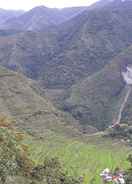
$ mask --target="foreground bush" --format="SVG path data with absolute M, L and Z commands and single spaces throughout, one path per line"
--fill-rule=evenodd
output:
M 20 143 L 17 139 L 16 135 L 14 131 L 7 128 L 0 128 L 0 178 L 2 183 L 5 183 L 7 178 L 10 176 L 11 177 L 18 175 L 22 175 L 25 176 L 29 174 L 33 166 L 32 161 L 29 159 L 28 158 L 27 154 Z
M 130 167 L 128 171 L 127 171 L 126 184 L 132 184 L 132 155 L 129 155 L 128 160 L 129 161 L 131 166 Z
M 2 118 L 2 122 L 0 128 L 0 183 L 5 184 L 19 184 L 50 184 L 81 184 L 80 180 L 73 177 L 69 176 L 57 158 L 45 158 L 45 160 L 43 164 L 42 165 L 34 166 L 33 162 L 28 158 L 28 148 L 27 146 L 22 144 L 22 142 L 24 134 L 9 126 L 4 126 L 3 125 L 7 124 L 7 122 L 4 117 L 4 121 Z M 8 125 L 10 124 L 9 121 Z
M 74 179 L 76 178 L 67 175 L 60 163 L 58 159 L 56 158 L 51 158 L 53 159 L 47 158 L 46 158 L 43 164 L 43 165 L 36 166 L 35 169 L 34 167 L 31 174 L 34 179 L 41 181 L 45 181 L 48 184 L 81 184 L 81 180 L 80 182 L 79 179 Z

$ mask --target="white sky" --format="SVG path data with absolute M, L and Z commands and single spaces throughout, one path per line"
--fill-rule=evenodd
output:
M 97 1 L 98 0 L 0 0 L 0 8 L 9 9 L 23 9 L 27 10 L 32 8 L 36 6 L 42 5 L 53 8 L 54 7 L 61 8 L 65 7 L 80 6 L 86 6 L 91 4 Z

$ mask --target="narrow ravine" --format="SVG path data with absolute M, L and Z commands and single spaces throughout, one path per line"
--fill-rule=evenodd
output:
M 129 66 L 128 68 L 128 65 L 125 72 L 122 72 L 122 75 L 124 80 L 126 84 L 126 93 L 120 107 L 119 112 L 117 118 L 116 124 L 120 124 L 122 116 L 122 113 L 125 107 L 129 97 L 132 91 L 132 66 Z
M 127 102 L 129 97 L 132 90 L 132 86 L 128 85 L 126 87 L 126 93 L 124 97 L 123 101 L 119 110 L 119 111 L 116 123 L 119 124 L 121 122 L 122 114 L 123 111 Z

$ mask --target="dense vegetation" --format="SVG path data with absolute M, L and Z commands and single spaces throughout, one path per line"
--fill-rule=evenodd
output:
M 89 124 L 93 125 L 99 128 L 100 129 L 104 129 L 108 127 L 108 126 L 112 124 L 112 122 L 117 120 L 118 113 L 125 94 L 126 94 L 127 88 L 123 79 L 121 72 L 125 70 L 125 67 L 129 64 L 131 65 L 132 52 L 132 48 L 131 46 L 117 56 L 107 65 L 99 72 L 92 76 L 84 79 L 83 80 L 72 87 L 71 93 L 70 97 L 66 100 L 65 107 L 69 109 L 73 115 L 75 117 L 81 121 L 86 124 L 89 122 Z M 132 99 L 130 94 L 129 98 L 126 104 L 122 114 L 122 118 L 121 121 L 127 123 L 131 126 L 132 113 L 132 109 L 131 105 Z
M 22 132 L 15 128 L 12 121 L 5 116 L 1 116 L 0 121 L 0 174 L 1 182 L 8 184 L 12 182 L 17 183 L 28 184 L 32 182 L 36 184 L 76 184 L 85 184 L 90 183 L 98 184 L 101 180 L 99 174 L 104 168 L 108 167 L 113 170 L 116 166 L 120 166 L 122 168 L 128 168 L 129 164 L 126 160 L 127 155 L 132 151 L 124 145 L 120 146 L 120 143 L 115 141 L 115 143 L 109 139 L 104 139 L 101 135 L 91 136 L 88 138 L 86 143 L 86 137 L 84 143 L 82 138 L 70 139 L 50 131 L 42 138 L 33 137 L 24 132 Z
M 8 184 L 12 181 L 14 183 L 21 182 L 28 183 L 41 184 L 39 183 L 48 184 L 80 184 L 80 180 L 72 176 L 68 175 L 58 159 L 56 158 L 48 158 L 44 157 L 44 161 L 39 165 L 34 165 L 33 161 L 28 158 L 28 146 L 24 144 L 22 144 L 22 140 L 24 139 L 25 135 L 24 133 L 20 132 L 11 125 L 10 120 L 9 120 L 4 116 L 0 118 L 0 177 L 2 184 L 8 183 L 6 184 Z
M 44 88 L 44 92 L 54 101 L 56 105 L 62 109 L 71 113 L 83 126 L 92 125 L 99 129 L 106 127 L 116 116 L 117 110 L 120 105 L 122 95 L 124 94 L 125 86 L 120 74 L 123 66 L 131 63 L 131 52 L 125 50 L 132 44 L 132 38 L 131 34 L 132 30 L 132 24 L 131 20 L 132 14 L 132 2 L 128 0 L 124 2 L 120 0 L 110 1 L 103 0 L 96 5 L 89 8 L 80 8 L 64 9 L 60 11 L 43 7 L 37 7 L 17 18 L 5 23 L 7 31 L 2 30 L 0 38 L 0 64 L 14 70 L 20 71 L 29 77 L 36 80 L 39 85 Z M 130 103 L 123 112 L 123 119 L 131 120 L 131 101 Z M 58 22 L 62 22 L 60 25 L 52 26 L 57 18 Z M 18 31 L 14 30 L 14 35 L 12 30 L 10 35 L 10 29 L 21 29 Z M 69 15 L 68 20 L 64 19 Z M 123 52 L 124 56 L 119 55 Z M 47 27 L 47 24 L 52 25 Z M 113 75 L 110 74 L 112 70 Z
M 132 0 L 123 1 L 119 0 L 103 0 L 88 8 L 84 7 L 80 8 L 71 8 L 59 10 L 55 9 L 50 9 L 42 6 L 34 8 L 28 12 L 11 12 L 0 10 L 0 43 L 0 64 L 5 67 L 0 66 L 0 111 L 12 116 L 16 120 L 15 122 L 3 115 L 0 115 L 0 183 L 6 184 L 101 184 L 100 172 L 105 168 L 109 168 L 113 172 L 117 167 L 125 170 L 127 184 L 132 184 L 132 147 L 132 94 L 130 94 L 122 113 L 121 125 L 115 128 L 110 128 L 103 132 L 98 132 L 97 128 L 102 131 L 117 120 L 117 116 L 127 90 L 127 88 L 121 73 L 125 70 L 127 65 L 132 65 Z M 7 18 L 10 13 L 16 14 L 23 13 L 23 15 L 7 20 Z M 4 67 L 17 71 L 17 73 L 4 68 Z M 2 11 L 6 15 L 2 18 Z M 86 134 L 90 132 L 95 134 Z

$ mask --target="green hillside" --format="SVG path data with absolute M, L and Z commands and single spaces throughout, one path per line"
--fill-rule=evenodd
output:
M 91 76 L 86 78 L 72 87 L 71 93 L 70 97 L 66 100 L 64 107 L 69 110 L 73 115 L 75 117 L 85 124 L 90 124 L 100 129 L 105 128 L 112 124 L 113 120 L 116 119 L 121 105 L 122 99 L 125 95 L 126 91 L 125 83 L 121 74 L 122 71 L 124 71 L 125 67 L 130 64 L 131 66 L 132 51 L 132 47 L 130 47 L 116 57 L 107 65 L 100 71 L 97 73 Z M 132 115 L 131 117 L 132 112 L 131 103 L 131 94 L 130 96 L 124 110 L 121 122 L 126 122 L 131 123 Z
M 114 173 L 115 168 L 123 169 L 126 175 L 126 184 L 132 183 L 132 97 L 132 86 L 130 86 L 132 75 L 131 69 L 132 65 L 132 0 L 101 0 L 89 7 L 64 8 L 60 10 L 55 8 L 47 8 L 43 6 L 36 7 L 27 12 L 17 11 L 0 10 L 0 184 L 102 184 L 103 182 L 100 175 L 101 171 L 108 167 Z M 127 85 L 121 72 L 126 72 L 130 83 Z
M 131 38 L 132 26 L 131 18 L 132 16 L 132 1 L 127 1 L 109 2 L 104 5 L 97 8 L 95 7 L 90 8 L 76 9 L 75 15 L 73 9 L 65 9 L 60 12 L 66 15 L 70 10 L 75 16 L 53 28 L 46 28 L 41 32 L 36 32 L 24 30 L 16 31 L 2 30 L 0 38 L 0 64 L 11 69 L 22 73 L 36 81 L 39 86 L 43 88 L 43 92 L 53 101 L 55 105 L 61 109 L 69 112 L 84 125 L 93 125 L 100 129 L 107 127 L 116 115 L 115 108 L 119 108 L 120 104 L 120 100 L 124 94 L 123 92 L 124 86 L 119 71 L 122 69 L 120 64 L 117 64 L 119 68 L 114 70 L 113 79 L 107 76 L 106 72 L 112 70 L 111 63 L 122 62 L 118 56 L 120 52 L 125 52 L 125 56 L 130 58 L 131 56 L 124 51 L 132 44 L 132 36 Z M 32 18 L 32 13 L 36 15 L 36 11 L 40 14 L 48 13 L 48 15 L 54 15 L 54 11 L 47 9 L 44 7 L 38 7 L 21 16 L 27 17 L 27 21 Z M 130 111 L 131 107 L 127 107 L 124 113 L 125 120 L 131 120 Z M 109 81 L 103 80 L 105 76 Z M 76 14 L 79 10 L 80 14 Z M 19 23 L 23 23 L 21 19 Z
M 120 3 L 117 4 L 112 3 L 103 7 L 99 9 L 87 9 L 75 16 L 69 20 L 59 25 L 55 28 L 47 28 L 43 30 L 45 31 L 35 33 L 31 31 L 26 32 L 24 29 L 24 33 L 18 34 L 16 38 L 14 37 L 10 38 L 10 43 L 8 43 L 9 37 L 4 40 L 1 38 L 3 42 L 0 47 L 1 50 L 0 61 L 3 65 L 22 72 L 28 76 L 35 79 L 39 79 L 42 86 L 45 87 L 55 89 L 60 89 L 69 87 L 76 82 L 82 78 L 92 74 L 103 68 L 102 67 L 106 64 L 116 55 L 130 45 L 132 41 L 131 34 L 132 30 L 131 21 L 131 10 L 132 2 Z M 5 47 L 6 52 L 2 52 Z M 50 10 L 51 14 L 52 16 L 52 10 Z M 36 10 L 39 11 L 39 8 Z M 41 6 L 40 9 L 41 12 Z M 53 13 L 54 16 L 54 10 Z
M 32 86 L 33 81 L 29 80 L 24 76 L 1 67 L 0 70 L 0 82 L 1 86 L 0 93 L 1 94 L 0 99 L 0 104 L 1 112 L 10 115 L 17 120 L 13 122 L 19 128 L 26 130 L 21 132 L 19 129 L 16 129 L 10 125 L 9 121 L 4 121 L 6 116 L 1 114 L 3 119 L 0 119 L 0 135 L 4 136 L 6 140 L 13 141 L 13 146 L 15 142 L 15 149 L 21 147 L 21 145 L 24 145 L 24 150 L 26 150 L 26 158 L 33 162 L 33 167 L 37 168 L 45 163 L 45 159 L 58 157 L 63 166 L 64 171 L 67 175 L 66 179 L 69 183 L 67 184 L 72 184 L 71 179 L 74 181 L 82 176 L 84 179 L 83 183 L 85 184 L 93 182 L 94 184 L 98 184 L 100 181 L 99 173 L 106 167 L 113 169 L 118 166 L 122 168 L 128 168 L 129 166 L 128 162 L 126 161 L 127 157 L 131 152 L 131 148 L 123 143 L 119 140 L 112 140 L 109 138 L 104 138 L 101 133 L 97 133 L 93 135 L 84 135 L 79 132 L 79 126 L 76 126 L 76 121 L 63 113 L 57 110 L 49 100 L 45 97 L 40 96 L 38 93 L 39 90 Z M 22 175 L 23 169 L 19 175 L 13 174 L 12 182 L 16 183 L 20 183 L 24 184 L 29 183 L 33 180 Z M 41 108 L 47 112 L 48 113 L 41 113 Z M 3 153 L 4 149 L 1 143 L 0 147 Z M 10 177 L 7 177 L 8 181 L 7 184 L 9 184 Z M 16 150 L 15 152 L 11 152 L 13 155 L 17 153 Z M 36 184 L 42 184 L 35 180 Z M 17 142 L 16 138 L 21 140 Z M 9 174 L 12 171 L 8 170 Z
M 0 114 L 6 114 L 12 117 L 16 120 L 16 125 L 20 128 L 33 133 L 34 134 L 39 134 L 40 136 L 44 134 L 49 129 L 53 131 L 62 133 L 63 134 L 67 134 L 72 137 L 73 135 L 77 135 L 80 134 L 79 128 L 80 129 L 79 123 L 72 117 L 72 116 L 57 109 L 52 103 L 45 95 L 41 96 L 39 92 L 35 86 L 34 81 L 33 81 L 29 79 L 24 76 L 6 69 L 0 66 Z

